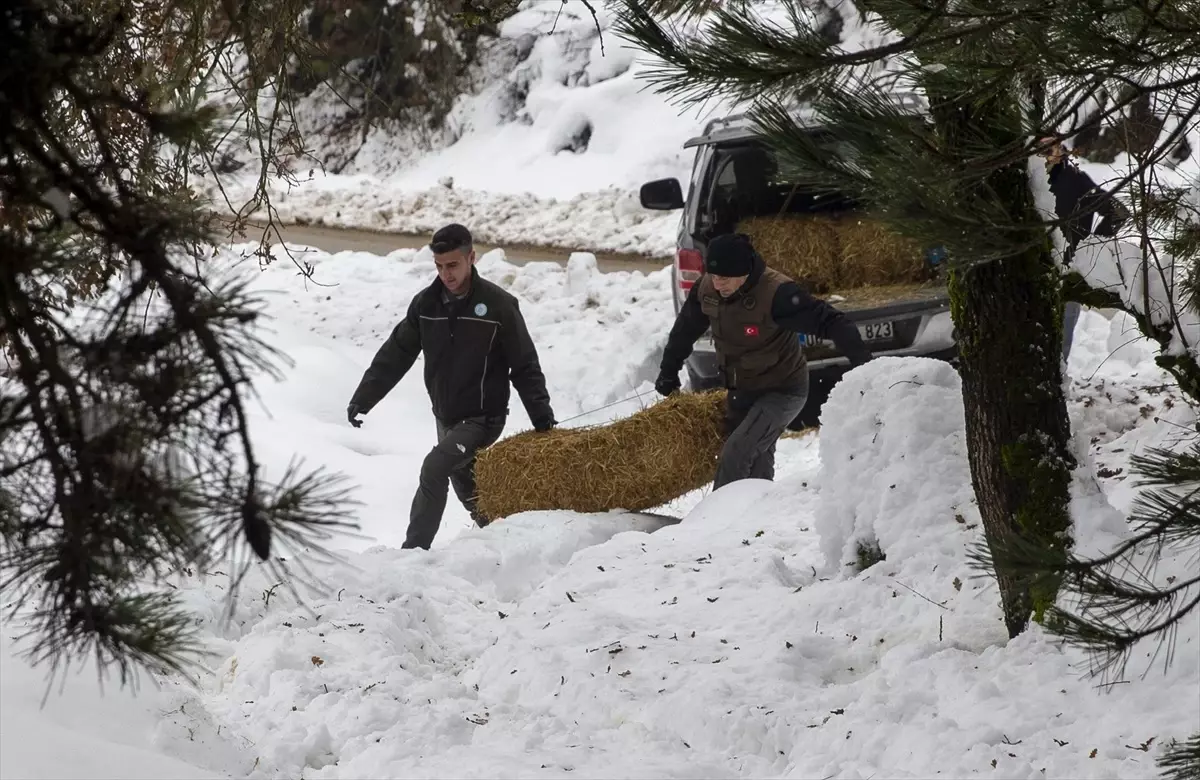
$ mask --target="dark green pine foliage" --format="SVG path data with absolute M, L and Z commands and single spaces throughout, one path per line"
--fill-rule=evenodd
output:
M 194 53 L 218 51 L 210 34 L 225 42 L 252 31 L 262 4 L 197 1 L 163 6 L 99 0 L 91 5 L 40 0 L 9 0 L 0 14 L 0 328 L 5 354 L 0 373 L 0 583 L 8 618 L 25 621 L 27 650 L 34 662 L 61 663 L 92 656 L 101 667 L 115 666 L 123 683 L 135 666 L 179 670 L 194 656 L 193 620 L 164 588 L 163 580 L 185 571 L 208 572 L 219 558 L 237 584 L 255 558 L 283 575 L 284 562 L 346 522 L 350 505 L 337 477 L 293 469 L 274 485 L 264 480 L 250 437 L 246 402 L 254 379 L 278 370 L 279 357 L 253 333 L 261 307 L 241 284 L 214 278 L 203 259 L 210 226 L 186 185 L 188 171 L 215 148 L 214 114 L 196 108 L 202 80 L 212 63 Z M 227 6 L 236 17 L 219 18 Z

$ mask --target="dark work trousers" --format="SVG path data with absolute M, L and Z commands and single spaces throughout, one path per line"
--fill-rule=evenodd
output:
M 401 548 L 430 548 L 439 528 L 447 501 L 449 485 L 453 485 L 456 495 L 478 526 L 487 524 L 476 509 L 474 466 L 477 452 L 495 442 L 503 432 L 505 417 L 476 417 L 451 425 L 437 421 L 438 443 L 424 459 L 420 473 L 419 487 L 413 499 L 406 539 Z
M 786 391 L 746 394 L 731 391 L 728 397 L 726 413 L 727 438 L 721 453 L 713 489 L 718 489 L 731 482 L 748 478 L 774 480 L 776 441 L 804 408 L 807 398 L 807 386 Z

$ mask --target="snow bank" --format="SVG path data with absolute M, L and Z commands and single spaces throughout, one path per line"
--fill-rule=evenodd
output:
M 281 221 L 412 234 L 428 234 L 452 221 L 468 225 L 479 242 L 494 244 L 518 243 L 541 246 L 578 248 L 598 252 L 630 253 L 663 258 L 673 256 L 680 212 L 653 212 L 640 208 L 636 190 L 609 188 L 560 199 L 541 196 L 533 189 L 517 195 L 442 187 L 409 191 L 400 183 L 361 176 L 318 176 L 291 190 L 276 183 L 272 184 L 272 203 Z M 235 203 L 249 197 L 253 184 L 243 181 L 226 184 Z
M 1181 286 L 1186 273 L 1184 268 L 1178 268 L 1170 256 L 1160 253 L 1146 257 L 1138 244 L 1125 240 L 1090 237 L 1078 246 L 1072 261 L 1072 268 L 1080 273 L 1093 288 L 1115 292 L 1129 309 L 1146 316 L 1157 326 L 1166 326 L 1172 329 L 1173 337 L 1165 352 L 1172 355 L 1180 355 L 1189 352 L 1200 357 L 1200 314 L 1194 306 L 1185 306 Z
M 880 358 L 847 374 L 833 390 L 821 414 L 821 498 L 815 518 L 828 573 L 857 569 L 860 550 L 877 546 L 890 561 L 932 556 L 962 557 L 966 545 L 979 540 L 980 534 L 968 531 L 978 525 L 966 452 L 960 379 L 955 369 L 945 362 L 924 358 Z
M 256 571 L 240 592 L 232 625 L 219 620 L 211 607 L 198 612 L 225 659 L 197 692 L 178 688 L 176 705 L 192 718 L 201 713 L 232 729 L 232 734 L 207 736 L 211 743 L 250 741 L 256 755 L 246 756 L 234 774 L 255 776 L 342 776 L 355 756 L 403 747 L 417 756 L 465 747 L 486 709 L 465 675 L 479 657 L 496 642 L 514 605 L 563 568 L 578 551 L 624 533 L 644 534 L 662 527 L 660 522 L 618 513 L 595 517 L 538 513 L 509 520 L 478 533 L 466 535 L 431 553 L 378 547 L 347 557 L 343 565 L 316 569 L 322 588 L 299 601 Z M 219 604 L 226 596 L 227 576 L 185 580 L 184 587 L 194 605 Z M 456 776 L 480 776 L 480 770 L 465 765 Z M 395 776 L 422 774 L 418 764 Z
M 595 2 L 596 16 L 581 2 L 553 3 L 525 0 L 516 14 L 501 23 L 497 40 L 485 50 L 476 73 L 478 89 L 460 98 L 450 115 L 448 145 L 411 159 L 388 136 L 371 136 L 347 172 L 387 177 L 389 186 L 404 191 L 430 191 L 452 178 L 455 189 L 523 197 L 527 194 L 559 200 L 608 195 L 610 189 L 633 195 L 644 181 L 671 176 L 687 181 L 694 152 L 683 149 L 684 141 L 700 132 L 707 121 L 740 109 L 732 100 L 712 95 L 700 107 L 690 108 L 656 90 L 644 77 L 662 62 L 617 35 L 614 25 L 617 2 Z M 850 52 L 889 41 L 876 19 L 863 19 L 837 2 L 800 11 L 822 18 L 842 15 L 843 46 Z M 792 7 L 772 0 L 755 0 L 755 10 L 765 18 L 783 25 L 793 24 Z M 702 19 L 673 23 L 691 30 L 703 29 Z M 674 224 L 679 215 L 666 217 Z
M 1098 377 L 1119 382 L 1126 382 L 1131 378 L 1139 377 L 1147 379 L 1155 378 L 1168 383 L 1171 375 L 1156 366 L 1153 359 L 1158 355 L 1158 345 L 1141 335 L 1136 321 L 1125 312 L 1113 310 L 1094 310 L 1085 308 L 1081 311 L 1068 363 L 1068 372 L 1070 376 L 1088 380 Z
M 655 177 L 687 175 L 692 153 L 681 148 L 684 140 L 701 129 L 703 121 L 724 107 L 719 101 L 701 111 L 686 111 L 650 89 L 641 77 L 652 64 L 648 56 L 614 34 L 612 7 L 597 2 L 598 20 L 581 3 L 553 4 L 526 1 L 521 10 L 500 25 L 499 38 L 479 65 L 480 90 L 461 98 L 448 119 L 454 143 L 425 156 L 399 173 L 394 183 L 412 190 L 434 188 L 444 177 L 452 177 L 457 188 L 515 195 L 531 192 L 558 200 L 615 187 L 627 190 Z M 389 171 L 388 151 L 381 145 L 360 153 L 357 170 L 371 174 Z
M 963 566 L 963 545 L 939 545 L 936 532 L 896 506 L 895 513 L 928 543 L 892 544 L 889 558 L 856 578 L 818 577 L 824 558 L 815 512 L 826 492 L 846 496 L 862 474 L 818 472 L 811 438 L 781 441 L 779 483 L 744 480 L 702 498 L 679 525 L 660 528 L 620 513 L 590 518 L 555 511 L 522 515 L 457 538 L 433 553 L 376 549 L 351 557 L 351 567 L 322 569 L 329 591 L 302 608 L 280 589 L 267 605 L 257 579 L 245 589 L 238 606 L 246 624 L 225 635 L 226 661 L 185 709 L 207 713 L 240 740 L 253 741 L 258 759 L 250 777 L 362 778 L 367 777 L 899 777 L 1146 777 L 1159 744 L 1200 728 L 1190 692 L 1200 681 L 1195 665 L 1178 664 L 1167 674 L 1100 690 L 1080 674 L 1083 659 L 1033 629 L 1012 643 L 1006 639 L 994 589 Z M 931 475 L 926 464 L 906 459 L 896 478 L 947 482 L 938 492 L 954 496 L 964 475 Z M 916 362 L 889 373 L 928 382 L 933 396 L 953 380 Z M 221 590 L 190 582 L 191 598 L 218 600 Z M 1191 621 L 1179 641 L 1197 641 L 1200 627 Z M 953 446 L 930 444 L 949 462 Z M 883 423 L 899 430 L 901 415 L 886 415 Z M 1187 562 L 1166 561 L 1171 572 Z

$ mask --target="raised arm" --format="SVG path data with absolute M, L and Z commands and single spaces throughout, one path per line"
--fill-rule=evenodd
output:
M 827 303 L 808 294 L 793 282 L 787 282 L 779 287 L 772 303 L 772 316 L 777 325 L 797 333 L 811 334 L 820 338 L 832 340 L 838 350 L 848 358 L 854 367 L 873 359 L 856 326 L 843 313 Z

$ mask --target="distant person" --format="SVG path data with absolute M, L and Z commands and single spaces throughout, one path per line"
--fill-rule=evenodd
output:
M 1052 138 L 1044 138 L 1041 142 L 1051 191 L 1055 198 L 1055 211 L 1066 246 L 1063 263 L 1070 268 L 1078 243 L 1090 235 L 1113 237 L 1129 216 L 1124 206 L 1095 183 L 1090 176 L 1070 160 L 1070 153 L 1063 143 Z M 1068 358 L 1081 308 L 1080 303 L 1066 302 L 1064 307 L 1062 356 L 1064 360 Z M 1102 217 L 1097 224 L 1096 215 Z
M 794 281 L 768 267 L 744 234 L 728 234 L 715 237 L 708 245 L 704 275 L 692 286 L 668 337 L 655 387 L 661 395 L 668 396 L 681 389 L 679 374 L 696 341 L 710 328 L 727 391 L 727 438 L 720 456 L 714 489 L 744 478 L 773 479 L 776 441 L 805 406 L 808 393 L 808 367 L 797 333 L 831 339 L 854 367 L 872 359 L 854 323 L 830 305 L 805 293 Z
M 478 275 L 471 233 L 463 225 L 451 224 L 435 232 L 430 244 L 439 278 L 413 298 L 406 315 L 377 352 L 346 409 L 349 422 L 356 428 L 362 425 L 358 415 L 367 414 L 407 373 L 421 352 L 425 353 L 424 381 L 432 403 L 438 443 L 424 459 L 403 548 L 430 548 L 442 520 L 450 484 L 478 527 L 488 524 L 476 507 L 474 467 L 477 452 L 497 441 L 505 426 L 512 382 L 536 430 L 544 433 L 556 425 L 538 355 L 515 297 Z

